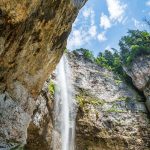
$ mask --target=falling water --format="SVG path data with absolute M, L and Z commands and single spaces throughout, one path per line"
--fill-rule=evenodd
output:
M 55 125 L 54 130 L 55 130 L 53 138 L 53 150 L 59 150 L 57 149 L 64 150 L 74 150 L 74 146 L 75 128 L 75 118 L 76 114 L 75 103 L 73 94 L 73 90 L 71 82 L 71 73 L 67 58 L 64 54 L 59 64 L 56 69 L 56 75 L 57 85 L 55 95 L 55 109 L 54 116 Z M 59 147 L 58 146 L 58 139 L 61 139 L 60 143 L 61 143 Z M 58 133 L 60 136 L 60 138 L 58 138 Z

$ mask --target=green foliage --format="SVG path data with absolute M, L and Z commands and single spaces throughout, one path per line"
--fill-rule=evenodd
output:
M 96 57 L 98 58 L 95 58 L 96 65 L 97 63 L 98 65 L 106 68 L 110 70 L 111 70 L 111 66 L 109 66 L 108 61 L 103 55 L 103 53 L 101 56 Z
M 120 97 L 116 100 L 119 101 L 126 101 L 130 98 L 126 97 Z
M 117 104 L 113 104 L 113 106 L 106 111 L 109 113 L 113 113 L 111 112 L 120 113 L 126 113 L 126 111 L 124 110 L 118 109 L 116 105 Z
M 55 86 L 53 82 L 51 81 L 48 87 L 49 91 L 51 95 L 54 95 L 55 91 Z
M 64 53 L 67 53 L 68 51 L 68 49 L 66 47 L 64 50 Z
M 75 50 L 72 52 L 77 53 L 81 55 L 86 59 L 91 61 L 94 62 L 94 58 L 95 59 L 93 54 L 92 51 L 85 49 L 82 48 Z
M 88 95 L 84 95 L 80 94 L 81 95 L 77 95 L 76 98 L 78 103 L 81 108 L 85 106 L 86 104 L 90 104 L 95 106 L 102 105 L 106 102 L 103 100 L 99 100 L 101 99 L 95 98 L 93 97 Z
M 135 58 L 141 55 L 143 55 L 150 54 L 150 33 L 149 33 L 146 31 L 133 30 L 129 30 L 127 36 L 123 36 L 119 42 L 120 49 L 119 53 L 117 50 L 112 48 L 113 52 L 112 51 L 106 50 L 102 53 L 101 51 L 96 58 L 94 56 L 90 50 L 85 49 L 81 48 L 81 49 L 74 50 L 74 53 L 81 55 L 86 59 L 91 61 L 95 63 L 100 66 L 104 67 L 115 72 L 115 73 L 120 74 L 118 75 L 126 80 L 126 81 L 131 82 L 130 78 L 127 76 L 123 69 L 123 65 L 129 66 Z
M 109 113 L 115 112 L 118 113 L 126 113 L 126 111 L 117 109 L 113 107 L 112 107 L 106 111 Z
M 13 148 L 10 149 L 12 150 L 24 150 L 23 146 L 19 146 L 21 145 L 17 146 Z
M 112 51 L 106 50 L 102 53 L 102 52 L 99 53 L 97 57 L 94 57 L 93 53 L 89 50 L 81 48 L 81 49 L 74 50 L 73 52 L 74 54 L 83 56 L 84 58 L 93 62 L 100 66 L 108 69 L 109 70 L 113 70 L 115 72 L 119 74 L 123 74 L 123 71 L 121 62 L 121 58 L 117 50 L 113 49 L 114 51 L 114 53 L 110 52 Z
M 118 84 L 122 83 L 122 81 L 118 79 L 115 80 L 116 85 L 120 85 Z
M 127 36 L 123 36 L 119 42 L 120 50 L 121 51 L 120 54 L 122 60 L 124 64 L 124 65 L 129 66 L 135 58 L 141 55 L 150 54 L 150 33 L 149 33 L 146 31 L 133 30 L 129 30 Z

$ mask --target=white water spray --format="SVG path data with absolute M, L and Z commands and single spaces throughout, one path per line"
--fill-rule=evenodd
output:
M 66 56 L 63 56 L 61 60 L 56 69 L 56 73 L 57 85 L 55 95 L 55 107 L 54 116 L 55 125 L 54 130 L 55 130 L 53 138 L 53 150 L 59 150 L 57 149 L 64 150 L 74 150 L 74 146 L 75 130 L 75 116 L 76 118 L 75 100 L 73 94 L 73 88 L 71 82 L 71 73 L 67 58 Z M 58 133 L 59 131 L 61 141 L 60 143 L 59 143 L 58 138 Z M 61 144 L 58 147 L 58 143 Z

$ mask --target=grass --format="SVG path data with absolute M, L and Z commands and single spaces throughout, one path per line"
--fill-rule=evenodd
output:
M 115 100 L 117 101 L 126 101 L 130 98 L 126 97 L 119 97 L 119 98 Z
M 48 84 L 48 89 L 51 95 L 54 95 L 55 91 L 55 86 L 53 82 L 51 81 L 49 85 Z
M 118 113 L 126 113 L 128 111 L 118 109 L 116 105 L 114 103 L 113 106 L 109 109 L 106 111 L 109 113 L 113 112 Z
M 21 146 L 19 145 L 13 148 L 10 149 L 12 150 L 23 150 L 25 149 Z
M 109 113 L 113 112 L 120 113 L 126 113 L 127 111 L 117 109 L 112 107 L 113 108 L 108 109 L 107 112 Z
M 97 98 L 91 97 L 93 96 L 85 95 L 87 96 L 82 95 L 78 95 L 77 94 L 76 99 L 80 107 L 84 107 L 86 104 L 90 104 L 95 106 L 104 105 L 105 101 Z
M 122 83 L 122 81 L 118 79 L 116 81 L 115 79 L 115 84 L 118 85 Z

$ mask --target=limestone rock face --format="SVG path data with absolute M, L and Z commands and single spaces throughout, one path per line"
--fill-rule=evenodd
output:
M 112 72 L 104 68 L 100 67 L 93 63 L 89 61 L 84 59 L 82 56 L 70 53 L 68 55 L 69 62 L 72 70 L 72 79 L 74 84 L 76 97 L 78 108 L 76 122 L 76 150 L 149 150 L 150 146 L 150 121 L 148 118 L 148 112 L 145 106 L 144 100 L 133 87 L 127 84 L 127 83 Z M 37 108 L 33 115 L 32 120 L 28 129 L 28 141 L 26 146 L 27 150 L 32 150 L 34 146 L 38 150 L 42 149 L 46 150 L 52 146 L 51 142 L 52 142 L 51 138 L 52 134 L 53 124 L 51 117 L 53 110 L 53 103 L 54 97 L 48 93 L 48 87 L 49 83 L 47 82 L 45 85 L 41 95 L 38 97 L 37 104 Z M 58 137 L 58 147 L 60 140 Z M 48 124 L 45 127 L 45 121 Z M 55 76 L 53 76 L 53 80 L 55 80 Z
M 15 0 L 0 0 L 0 117 L 0 149 L 8 149 L 22 147 L 26 143 L 27 133 L 27 128 L 31 120 L 31 116 L 36 105 L 36 100 L 39 93 L 45 81 L 49 75 L 54 69 L 59 60 L 62 55 L 66 45 L 66 40 L 71 30 L 71 26 L 77 15 L 79 10 L 84 4 L 87 1 L 81 0 L 76 4 L 74 0 Z
M 125 150 L 137 150 L 135 149 L 144 150 L 148 150 L 150 147 L 150 123 L 147 114 L 148 113 L 143 99 L 134 88 L 129 85 L 124 81 L 112 72 L 104 68 L 98 66 L 84 59 L 80 56 L 77 56 L 73 54 L 69 55 L 71 67 L 73 71 L 73 76 L 74 84 L 76 91 L 76 97 L 79 107 L 77 116 L 76 139 L 76 149 L 79 150 L 87 149 L 88 150 Z
M 26 150 L 35 150 L 33 149 L 40 150 L 50 150 L 51 147 L 52 149 L 52 138 L 53 120 L 53 102 L 54 98 L 50 93 L 48 89 L 49 84 L 49 80 L 47 80 L 44 84 L 42 91 L 36 102 L 36 108 L 32 116 L 32 120 L 28 128 L 28 132 L 27 143 L 25 147 Z
M 139 57 L 133 61 L 131 65 L 129 66 L 131 67 L 125 68 L 125 69 L 127 73 L 132 79 L 133 83 L 139 90 L 143 91 L 144 94 L 147 99 L 146 101 L 147 107 L 149 110 L 150 112 L 150 55 L 144 56 L 146 55 Z

